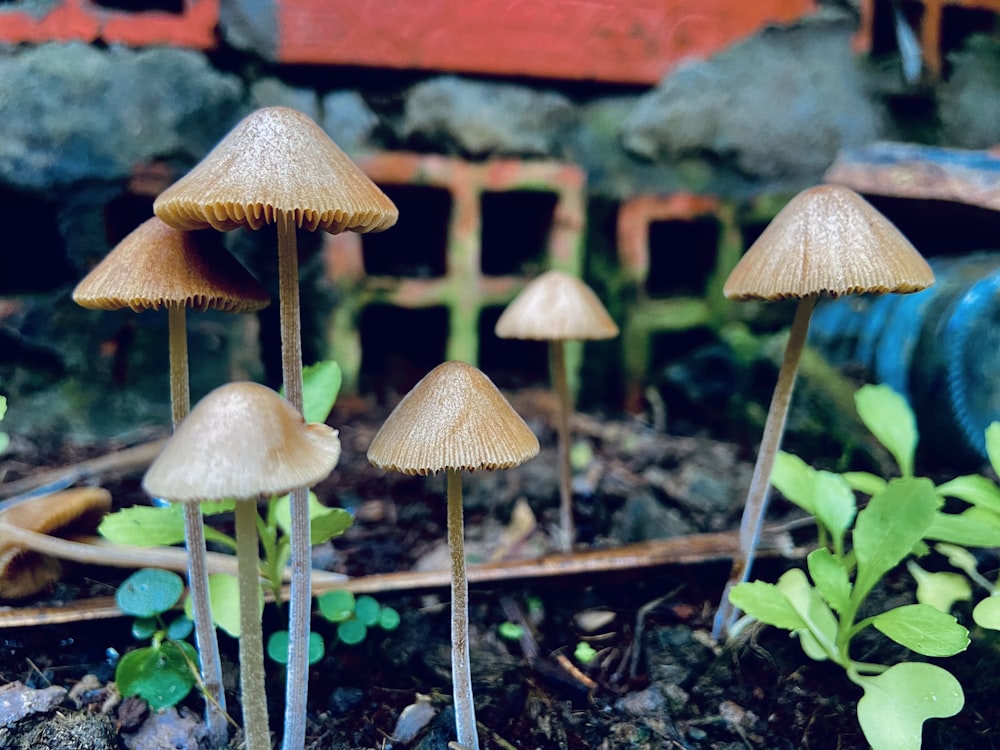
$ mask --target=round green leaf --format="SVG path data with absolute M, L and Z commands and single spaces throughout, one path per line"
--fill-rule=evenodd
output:
M 267 647 L 268 656 L 274 661 L 281 664 L 287 664 L 288 659 L 289 635 L 287 631 L 281 630 L 272 634 L 268 640 Z M 308 662 L 311 665 L 318 663 L 323 657 L 325 653 L 325 645 L 321 636 L 315 632 L 310 632 L 309 637 Z
M 1000 630 L 1000 596 L 993 595 L 979 602 L 974 609 L 972 615 L 975 622 L 981 627 L 994 630 Z
M 954 617 L 927 604 L 913 604 L 895 608 L 879 614 L 872 618 L 872 625 L 885 635 L 900 644 L 922 655 L 941 657 L 952 656 L 966 649 L 970 643 L 967 629 L 959 624 Z
M 146 700 L 152 710 L 156 711 L 173 706 L 186 697 L 196 683 L 188 661 L 197 664 L 197 656 L 193 647 L 185 642 L 168 642 L 159 647 L 140 648 L 127 654 L 118 662 L 115 678 L 118 688 L 123 696 L 136 695 Z
M 364 595 L 357 598 L 355 604 L 355 617 L 367 627 L 374 625 L 378 620 L 380 606 L 378 602 L 371 596 Z
M 156 569 L 144 569 L 136 572 L 127 578 L 118 588 L 115 598 L 120 609 L 127 614 L 139 617 L 150 617 L 167 611 L 179 601 L 184 588 L 183 580 L 173 572 Z
M 507 640 L 516 641 L 520 639 L 523 634 L 524 630 L 519 624 L 509 621 L 505 621 L 498 626 L 498 634 L 503 638 Z
M 334 590 L 320 596 L 317 600 L 320 611 L 324 618 L 331 622 L 342 622 L 349 619 L 354 613 L 355 607 L 355 597 L 351 591 L 343 590 Z
M 156 620 L 150 617 L 141 617 L 133 620 L 131 631 L 134 638 L 138 640 L 144 640 L 152 638 L 157 631 L 159 626 Z
M 185 640 L 192 632 L 194 623 L 189 617 L 182 615 L 173 620 L 168 626 L 167 633 L 168 638 L 177 641 Z
M 382 607 L 379 613 L 378 623 L 381 628 L 387 631 L 391 631 L 396 629 L 400 625 L 401 619 L 400 615 L 397 610 L 391 607 Z
M 338 626 L 337 633 L 339 640 L 348 645 L 355 645 L 365 640 L 367 633 L 367 627 L 361 622 L 355 619 L 351 619 L 340 623 Z

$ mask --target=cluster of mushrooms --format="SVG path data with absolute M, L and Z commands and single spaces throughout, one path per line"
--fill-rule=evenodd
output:
M 144 487 L 152 496 L 184 504 L 189 581 L 211 743 L 220 748 L 228 742 L 226 704 L 208 592 L 204 528 L 199 502 L 237 499 L 235 515 L 240 602 L 240 675 L 244 731 L 248 750 L 267 750 L 271 742 L 264 683 L 257 515 L 258 500 L 290 491 L 292 498 L 291 583 L 283 750 L 301 750 L 305 743 L 311 577 L 307 492 L 334 470 L 341 448 L 336 429 L 303 421 L 296 230 L 375 232 L 392 227 L 398 215 L 394 205 L 312 120 L 293 109 L 270 106 L 245 117 L 193 170 L 155 200 L 154 216 L 131 233 L 76 287 L 74 300 L 94 309 L 167 309 L 169 318 L 170 390 L 175 432 L 144 478 Z M 801 299 L 792 327 L 747 500 L 739 552 L 717 616 L 715 634 L 723 637 L 735 618 L 727 590 L 748 575 L 765 510 L 771 467 L 778 447 L 811 312 L 820 295 L 918 291 L 934 281 L 930 269 L 905 238 L 869 204 L 847 188 L 824 186 L 802 192 L 778 215 L 735 268 L 724 288 L 727 298 Z M 367 459 L 381 469 L 419 475 L 445 473 L 452 582 L 452 663 L 457 746 L 471 750 L 480 748 L 471 687 L 461 472 L 515 467 L 539 453 L 539 441 L 485 374 L 469 364 L 452 361 L 433 369 L 403 398 L 372 441 Z M 185 309 L 254 312 L 269 303 L 258 282 L 222 247 L 216 234 L 242 227 L 255 231 L 270 223 L 277 227 L 284 397 L 261 385 L 244 382 L 219 386 L 189 411 Z M 500 316 L 495 329 L 499 337 L 550 341 L 551 371 L 560 406 L 558 424 L 560 509 L 557 545 L 569 552 L 574 540 L 569 454 L 572 401 L 565 365 L 565 342 L 615 337 L 619 329 L 593 291 L 575 276 L 553 269 L 529 283 Z M 96 504 L 105 508 L 110 499 L 102 494 Z

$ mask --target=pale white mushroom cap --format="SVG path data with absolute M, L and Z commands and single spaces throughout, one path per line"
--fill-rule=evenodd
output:
M 779 212 L 730 273 L 723 290 L 726 298 L 777 300 L 825 293 L 831 296 L 866 293 L 906 293 L 920 291 L 934 283 L 934 275 L 924 258 L 891 222 L 858 194 L 848 188 L 835 185 L 823 185 L 808 189 L 798 194 Z
M 145 474 L 142 487 L 151 495 L 177 502 L 195 502 L 228 499 L 255 499 L 263 496 L 284 494 L 295 488 L 312 486 L 328 476 L 340 458 L 341 446 L 337 431 L 324 424 L 306 424 L 302 416 L 275 391 L 256 383 L 238 382 L 219 387 L 204 397 L 185 418 Z
M 386 420 L 372 441 L 367 454 L 370 462 L 379 468 L 414 475 L 427 475 L 446 469 L 474 471 L 478 469 L 501 469 L 516 466 L 536 455 L 540 449 L 537 438 L 488 377 L 478 369 L 463 362 L 452 361 L 443 363 L 430 372 L 408 392 Z
M 550 270 L 532 280 L 504 310 L 496 323 L 495 332 L 498 337 L 535 340 L 578 340 L 611 338 L 618 335 L 619 329 L 596 294 L 585 282 L 570 274 L 557 270 Z

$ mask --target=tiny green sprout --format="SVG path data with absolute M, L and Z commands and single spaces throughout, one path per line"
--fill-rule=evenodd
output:
M 10 439 L 8 434 L 4 432 L 0 432 L 0 453 L 3 453 L 8 447 Z M 7 400 L 5 396 L 0 396 L 0 421 L 2 421 L 7 411 Z
M 182 579 L 173 572 L 155 569 L 143 569 L 134 573 L 121 584 L 116 592 L 116 602 L 122 611 L 137 618 L 132 625 L 133 636 L 139 640 L 151 640 L 151 646 L 138 648 L 124 655 L 116 667 L 115 681 L 124 696 L 136 695 L 145 700 L 153 710 L 168 708 L 183 700 L 198 683 L 198 657 L 195 648 L 185 640 L 192 633 L 193 623 L 188 617 L 181 615 L 167 622 L 163 616 L 179 602 L 184 588 Z
M 400 625 L 400 615 L 394 608 L 380 605 L 373 597 L 366 595 L 356 597 L 350 590 L 337 589 L 316 597 L 320 613 L 328 622 L 336 624 L 336 640 L 347 645 L 356 645 L 363 642 L 371 628 L 378 627 L 385 631 L 395 630 Z
M 498 626 L 498 634 L 506 640 L 515 641 L 519 640 L 523 634 L 524 630 L 522 626 L 516 623 L 508 621 L 505 621 Z
M 574 658 L 582 665 L 587 666 L 591 664 L 597 655 L 597 651 L 588 643 L 584 641 L 579 641 L 574 650 Z
M 287 664 L 288 658 L 289 635 L 287 630 L 280 630 L 271 634 L 266 647 L 268 656 L 274 661 L 280 664 Z M 325 645 L 323 639 L 318 633 L 310 632 L 308 654 L 308 665 L 314 665 L 322 659 L 325 653 Z

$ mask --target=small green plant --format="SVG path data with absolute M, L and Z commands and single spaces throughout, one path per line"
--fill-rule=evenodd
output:
M 357 597 L 349 590 L 334 590 L 316 598 L 320 613 L 328 622 L 336 624 L 336 640 L 347 645 L 357 645 L 365 640 L 371 628 L 378 627 L 386 631 L 396 630 L 400 623 L 400 615 L 394 608 L 380 605 L 373 597 L 366 595 Z
M 855 395 L 859 416 L 895 458 L 903 476 L 889 480 L 864 472 L 832 473 L 813 469 L 797 457 L 781 452 L 775 465 L 774 485 L 788 498 L 816 518 L 820 546 L 807 556 L 807 571 L 792 568 L 774 584 L 756 581 L 733 587 L 731 602 L 759 621 L 791 632 L 811 659 L 832 661 L 844 668 L 849 679 L 864 691 L 856 710 L 865 737 L 874 750 L 915 750 L 920 747 L 922 724 L 926 719 L 950 717 L 962 709 L 965 695 L 957 679 L 943 667 L 924 662 L 903 662 L 889 665 L 856 660 L 851 650 L 857 636 L 870 627 L 918 654 L 928 657 L 947 657 L 965 650 L 969 643 L 968 631 L 954 617 L 927 603 L 908 604 L 862 618 L 860 612 L 883 577 L 914 553 L 926 550 L 925 540 L 946 536 L 951 543 L 967 544 L 970 536 L 954 528 L 966 524 L 941 510 L 945 496 L 952 496 L 956 487 L 936 486 L 928 479 L 913 477 L 917 432 L 913 414 L 903 398 L 886 386 L 865 386 Z M 858 512 L 855 491 L 871 494 L 866 506 Z
M 579 641 L 574 650 L 574 657 L 581 665 L 588 666 L 593 662 L 597 655 L 597 651 L 587 641 Z
M 4 432 L 0 432 L 0 453 L 3 453 L 8 447 L 10 440 L 9 435 Z M 0 396 L 0 421 L 2 421 L 7 411 L 7 400 L 5 396 Z
M 122 611 L 135 617 L 132 628 L 133 637 L 150 641 L 150 645 L 130 651 L 121 658 L 116 668 L 115 681 L 122 695 L 136 695 L 145 700 L 154 711 L 174 706 L 186 697 L 199 682 L 198 657 L 195 648 L 185 640 L 192 632 L 193 622 L 183 613 L 167 621 L 165 616 L 180 600 L 184 587 L 182 579 L 173 572 L 155 569 L 142 569 L 129 576 L 119 587 L 116 593 L 116 602 Z

